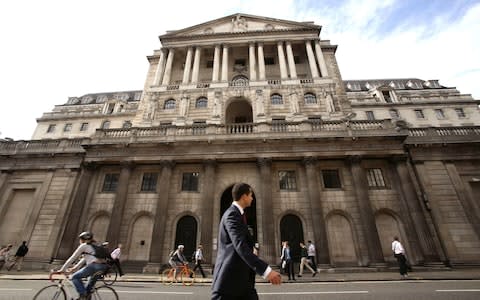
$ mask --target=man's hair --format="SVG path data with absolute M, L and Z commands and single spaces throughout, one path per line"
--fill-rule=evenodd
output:
M 232 189 L 232 196 L 234 201 L 238 201 L 244 194 L 248 195 L 252 190 L 250 186 L 248 184 L 244 183 L 238 183 L 234 185 Z

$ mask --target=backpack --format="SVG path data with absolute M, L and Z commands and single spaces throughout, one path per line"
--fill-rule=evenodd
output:
M 109 250 L 104 246 L 102 245 L 98 245 L 93 243 L 89 244 L 93 247 L 95 253 L 92 255 L 96 257 L 96 258 L 103 259 L 108 261 L 112 260 Z

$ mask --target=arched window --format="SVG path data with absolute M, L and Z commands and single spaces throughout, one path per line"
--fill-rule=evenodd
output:
M 164 104 L 164 108 L 165 110 L 170 109 L 175 109 L 176 103 L 177 102 L 173 99 L 170 99 L 166 100 Z
M 400 116 L 398 110 L 394 109 L 390 109 L 389 112 L 391 117 L 394 118 L 399 118 Z
M 110 126 L 110 121 L 104 121 L 101 128 L 104 129 L 108 129 Z
M 207 108 L 208 103 L 208 99 L 205 97 L 201 97 L 196 100 L 196 102 L 195 107 L 198 108 Z
M 283 104 L 283 99 L 282 95 L 276 93 L 271 95 L 271 104 L 276 105 Z
M 315 104 L 317 103 L 317 99 L 315 95 L 312 93 L 306 93 L 304 96 L 304 100 L 305 104 Z
M 231 86 L 248 86 L 249 84 L 249 80 L 246 76 L 242 75 L 237 75 L 239 76 L 236 76 L 232 79 Z
M 132 127 L 132 125 L 131 121 L 125 121 L 123 124 L 122 128 L 127 129 Z

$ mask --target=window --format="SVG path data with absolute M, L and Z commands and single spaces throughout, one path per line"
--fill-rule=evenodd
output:
M 314 94 L 310 93 L 306 93 L 304 96 L 304 100 L 305 104 L 316 104 L 317 102 L 316 96 Z
M 437 118 L 438 119 L 445 119 L 445 115 L 442 109 L 435 109 L 434 112 L 435 110 L 435 114 Z
M 50 124 L 48 128 L 47 129 L 47 133 L 53 133 L 55 131 L 56 125 L 57 124 Z
M 455 111 L 459 119 L 460 118 L 465 118 L 466 116 L 464 111 L 463 108 L 455 108 Z
M 375 120 L 374 112 L 372 111 L 366 111 L 365 114 L 366 112 L 366 116 L 367 120 Z
M 177 102 L 173 99 L 168 99 L 170 100 L 166 100 L 164 104 L 164 109 L 166 110 L 175 109 L 176 103 Z
M 144 173 L 143 176 L 141 188 L 141 191 L 154 192 L 156 191 L 156 189 L 158 174 L 156 173 Z
M 271 103 L 274 105 L 279 105 L 283 104 L 283 97 L 279 94 L 272 94 L 271 97 Z
M 294 62 L 295 64 L 299 64 L 302 63 L 300 56 L 294 56 Z
M 388 91 L 382 91 L 382 94 L 384 98 L 385 102 L 390 103 L 392 103 L 392 99 L 390 95 L 390 92 Z
M 322 176 L 325 189 L 326 188 L 342 188 L 338 170 L 322 170 Z
M 389 112 L 391 117 L 394 118 L 398 118 L 400 117 L 399 112 L 395 109 L 390 109 Z
M 213 61 L 212 60 L 208 60 L 206 63 L 206 68 L 213 68 Z
M 70 123 L 66 123 L 68 124 L 65 124 L 63 131 L 66 132 L 70 132 L 72 128 L 72 124 Z
M 104 121 L 101 128 L 104 129 L 108 129 L 110 126 L 110 121 Z
M 195 107 L 198 108 L 207 108 L 208 103 L 208 99 L 205 97 L 201 97 L 196 100 L 196 102 Z
M 235 59 L 234 65 L 236 65 L 245 66 L 246 64 L 246 60 L 244 59 Z
M 197 172 L 193 172 L 189 173 L 183 173 L 182 184 L 182 191 L 198 191 L 198 183 L 199 173 Z
M 367 176 L 368 186 L 371 187 L 385 187 L 385 183 L 383 175 L 382 170 L 378 168 L 374 168 L 370 169 L 367 169 Z
M 116 190 L 118 185 L 119 175 L 118 173 L 106 173 L 105 176 L 103 185 L 102 190 L 104 192 L 115 192 Z
M 417 110 L 413 110 L 415 111 L 415 116 L 416 114 L 417 119 L 424 119 L 425 117 L 423 111 L 424 110 L 419 109 L 415 109 Z
M 108 114 L 112 114 L 114 112 L 115 104 L 116 103 L 109 103 L 107 107 L 107 109 L 106 113 Z
M 280 190 L 295 190 L 297 189 L 296 184 L 296 180 L 295 171 L 279 171 L 278 176 L 279 174 L 279 184 Z
M 127 129 L 132 127 L 132 125 L 131 121 L 124 121 L 123 126 L 122 124 L 122 128 Z
M 264 59 L 265 65 L 274 65 L 275 63 L 275 61 L 273 57 L 265 57 Z
M 80 127 L 80 131 L 86 131 L 88 128 L 89 123 L 82 123 Z

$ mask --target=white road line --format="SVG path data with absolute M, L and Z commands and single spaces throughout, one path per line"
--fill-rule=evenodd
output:
M 445 290 L 436 290 L 436 292 L 480 292 L 480 289 L 447 289 Z
M 322 294 L 363 294 L 370 293 L 367 291 L 327 291 L 323 292 L 314 291 L 310 292 L 274 292 L 268 293 L 270 292 L 265 292 L 257 293 L 260 295 L 303 295 Z
M 116 290 L 117 293 L 134 294 L 168 294 L 187 295 L 192 295 L 195 293 L 191 292 L 170 292 L 152 291 L 132 291 L 120 290 Z
M 0 288 L 0 291 L 32 291 L 32 289 L 27 289 L 11 288 Z

